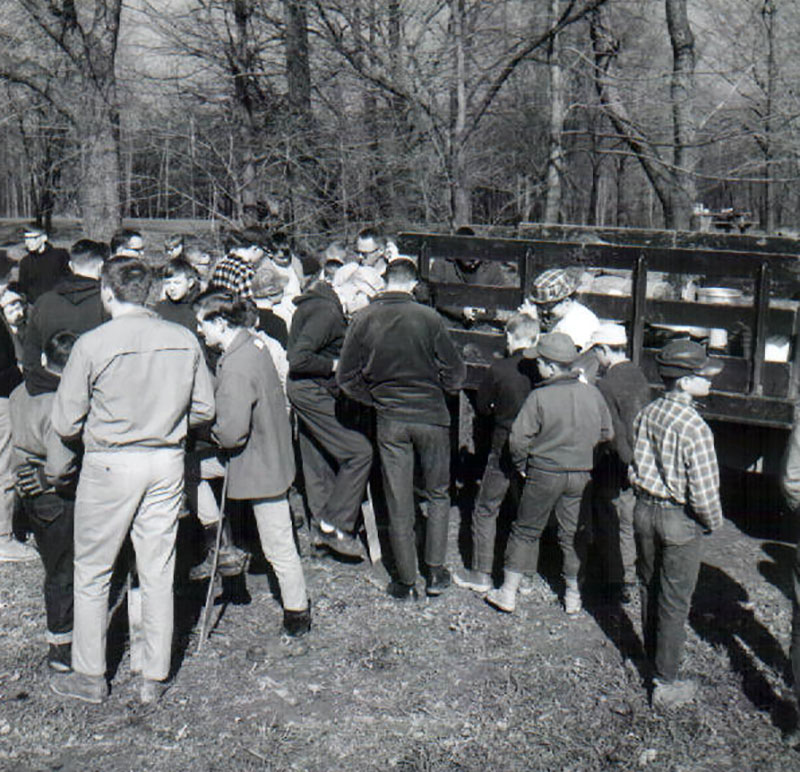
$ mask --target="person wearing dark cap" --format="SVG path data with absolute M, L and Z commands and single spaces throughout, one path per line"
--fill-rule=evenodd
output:
M 713 436 L 710 429 L 697 410 L 694 400 L 708 395 L 713 377 L 722 370 L 722 361 L 708 357 L 703 345 L 687 340 L 677 340 L 667 343 L 655 358 L 666 387 L 664 395 L 643 408 L 634 420 L 634 442 L 630 478 L 636 497 L 634 520 L 638 558 L 637 567 L 641 584 L 642 620 L 645 651 L 652 662 L 653 684 L 652 702 L 655 708 L 670 709 L 691 702 L 696 692 L 697 682 L 678 678 L 685 637 L 685 626 L 700 567 L 703 535 L 722 527 L 723 521 L 719 492 L 719 474 Z
M 44 229 L 37 227 L 30 227 L 25 230 L 23 236 L 27 253 L 20 261 L 18 281 L 20 289 L 33 304 L 40 295 L 52 288 L 68 274 L 69 253 L 64 249 L 53 247 L 48 240 L 48 234 Z
M 512 526 L 505 554 L 504 582 L 501 588 L 488 592 L 487 601 L 496 608 L 509 613 L 515 610 L 517 593 L 523 574 L 537 571 L 539 539 L 554 509 L 558 524 L 558 540 L 563 560 L 562 571 L 565 584 L 564 605 L 568 615 L 577 615 L 582 607 L 578 582 L 581 564 L 575 542 L 579 524 L 582 500 L 591 475 L 595 445 L 613 438 L 612 420 L 605 400 L 599 391 L 579 378 L 579 372 L 570 369 L 578 353 L 571 338 L 563 333 L 550 333 L 541 336 L 537 345 L 524 351 L 527 358 L 535 358 L 541 381 L 527 398 L 512 426 L 509 441 L 512 462 L 526 480 L 517 517 Z

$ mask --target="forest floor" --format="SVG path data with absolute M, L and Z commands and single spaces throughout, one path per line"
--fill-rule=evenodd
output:
M 254 563 L 243 587 L 227 588 L 229 602 L 216 606 L 214 632 L 198 655 L 196 626 L 204 588 L 179 589 L 173 685 L 158 706 L 144 708 L 136 703 L 126 646 L 123 602 L 109 638 L 111 694 L 101 707 L 57 697 L 49 690 L 39 564 L 0 564 L 0 769 L 15 772 L 165 770 L 471 770 L 783 770 L 800 768 L 800 753 L 782 746 L 781 735 L 794 721 L 788 654 L 793 530 L 770 500 L 748 485 L 731 492 L 724 529 L 708 538 L 690 623 L 683 670 L 701 684 L 696 702 L 680 710 L 662 714 L 649 706 L 639 635 L 638 603 L 624 609 L 610 602 L 595 583 L 585 586 L 585 610 L 575 618 L 566 617 L 553 591 L 522 599 L 515 615 L 501 615 L 473 593 L 453 587 L 441 597 L 405 603 L 390 599 L 370 581 L 369 567 L 310 553 L 306 528 L 298 534 L 314 610 L 314 627 L 305 638 L 289 642 L 279 636 L 281 613 L 262 564 Z M 449 565 L 460 566 L 468 499 L 453 508 Z M 558 573 L 546 540 L 541 570 L 550 588 L 558 589 Z

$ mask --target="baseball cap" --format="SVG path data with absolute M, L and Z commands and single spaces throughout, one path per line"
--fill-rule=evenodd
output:
M 668 342 L 656 356 L 659 372 L 662 376 L 679 378 L 688 375 L 696 375 L 711 378 L 723 370 L 723 362 L 716 358 L 709 357 L 702 345 L 693 341 L 680 339 Z

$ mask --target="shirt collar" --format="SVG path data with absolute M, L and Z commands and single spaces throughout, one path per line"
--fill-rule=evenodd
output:
M 669 391 L 664 394 L 664 398 L 671 401 L 677 402 L 684 405 L 693 405 L 693 397 L 686 392 L 678 390 L 676 391 Z

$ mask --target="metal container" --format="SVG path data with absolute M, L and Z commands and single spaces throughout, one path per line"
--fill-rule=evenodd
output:
M 735 304 L 742 299 L 742 290 L 722 287 L 704 287 L 697 289 L 696 294 L 698 302 L 707 304 L 718 305 L 728 305 Z M 727 330 L 720 328 L 711 328 L 709 331 L 708 344 L 709 348 L 716 349 L 726 349 L 728 341 L 728 335 Z

